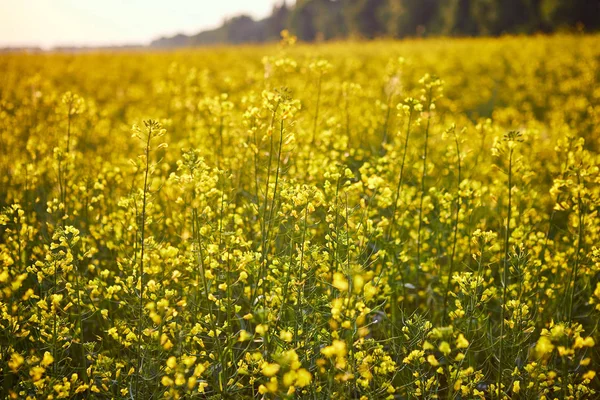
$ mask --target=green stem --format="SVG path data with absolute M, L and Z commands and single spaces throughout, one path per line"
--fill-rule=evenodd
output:
M 404 171 L 411 128 L 413 109 L 411 106 L 408 119 L 402 159 L 395 193 L 391 218 L 386 235 L 386 243 L 389 243 L 394 231 L 399 198 L 402 190 L 404 175 Z M 397 318 L 396 301 L 397 303 L 397 288 L 395 284 L 393 286 L 394 295 L 393 293 L 393 303 L 391 304 L 392 310 L 392 324 L 394 328 L 396 326 Z M 404 300 L 406 297 L 406 286 L 404 281 L 406 273 L 401 275 L 402 282 L 403 298 Z M 387 252 L 382 265 L 385 267 L 385 258 L 387 258 Z
M 53 338 L 52 353 L 54 361 L 53 366 L 53 373 L 56 378 L 58 360 L 57 351 L 57 320 L 58 308 L 59 307 L 55 306 L 53 299 L 52 301 L 53 319 Z M 56 260 L 54 263 L 53 286 L 53 291 L 56 296 L 57 290 L 58 270 Z
M 443 326 L 446 322 L 447 314 L 446 316 L 448 297 L 451 286 L 451 282 L 454 266 L 454 261 L 456 253 L 457 240 L 459 220 L 460 210 L 462 205 L 461 203 L 460 186 L 462 177 L 461 176 L 461 168 L 460 149 L 458 139 L 455 133 L 455 142 L 457 153 L 457 166 L 458 170 L 457 189 L 457 201 L 454 224 L 453 241 L 452 249 L 448 272 L 446 288 L 444 296 L 442 319 Z
M 76 260 L 77 255 L 73 255 L 75 262 L 75 272 L 76 282 L 77 298 L 79 311 L 77 316 L 78 320 L 79 330 L 79 337 L 82 355 L 81 353 L 81 371 L 84 383 L 88 384 L 88 380 L 86 366 L 86 357 L 84 343 L 83 318 L 83 309 L 81 301 L 81 297 L 80 293 L 81 289 L 79 278 L 80 270 Z
M 427 177 L 427 165 L 428 145 L 428 141 L 431 118 L 432 90 L 431 88 L 429 91 L 429 99 L 427 108 L 428 114 L 427 123 L 425 133 L 425 139 L 423 157 L 423 164 L 421 182 L 421 191 L 419 211 L 419 221 L 417 235 L 417 269 L 421 268 L 421 234 L 423 222 L 423 206 L 425 195 L 425 181 Z
M 270 147 L 267 165 L 267 173 L 265 185 L 265 198 L 263 207 L 260 218 L 261 232 L 261 253 L 258 278 L 253 292 L 251 296 L 251 300 L 250 304 L 254 304 L 255 299 L 258 295 L 259 287 L 258 283 L 262 280 L 264 286 L 264 281 L 266 278 L 264 275 L 264 261 L 266 257 L 267 233 L 267 216 L 269 188 L 274 145 L 274 139 L 272 133 L 275 121 L 276 113 L 280 103 L 278 103 L 272 113 L 270 125 L 268 130 L 270 133 Z
M 568 286 L 570 293 L 567 312 L 568 326 L 569 328 L 571 326 L 573 309 L 574 296 L 580 261 L 580 255 L 582 248 L 583 227 L 584 221 L 584 215 L 582 211 L 583 203 L 582 205 L 581 190 L 581 176 L 578 172 L 577 176 L 578 182 L 578 221 L 579 225 L 578 227 L 577 248 L 575 258 L 575 263 L 571 275 L 572 275 Z
M 512 163 L 514 150 L 511 147 L 509 154 L 508 188 L 508 203 L 507 220 L 505 232 L 504 248 L 503 269 L 502 281 L 503 289 L 503 295 L 501 309 L 500 343 L 499 346 L 499 356 L 498 373 L 497 388 L 498 398 L 501 399 L 501 388 L 503 371 L 504 343 L 505 315 L 505 307 L 507 300 L 508 276 L 509 247 L 511 215 L 512 211 Z
M 303 281 L 303 273 L 304 251 L 306 235 L 307 226 L 308 208 L 308 199 L 305 208 L 303 229 L 301 241 L 300 258 L 297 277 L 298 275 L 299 282 L 297 282 L 297 286 L 298 290 L 296 302 L 296 320 L 294 336 L 295 346 L 298 347 L 299 326 L 304 326 L 304 320 L 301 308 L 302 308 L 302 304 L 304 288 L 304 284 L 300 285 L 299 283 Z M 300 321 L 298 324 L 298 319 Z
M 140 283 L 138 313 L 137 342 L 137 353 L 138 362 L 136 374 L 137 378 L 135 388 L 136 398 L 139 398 L 140 382 L 143 358 L 141 354 L 141 347 L 143 323 L 143 304 L 144 282 L 144 264 L 145 242 L 145 230 L 146 214 L 148 187 L 148 180 L 150 168 L 149 158 L 150 150 L 150 142 L 152 138 L 152 130 L 148 128 L 146 145 L 145 150 L 145 166 L 142 203 L 141 225 L 140 229 L 141 233 L 140 248 L 140 259 L 138 272 Z
M 320 102 L 321 96 L 321 92 L 322 74 L 319 75 L 318 84 L 318 89 L 316 105 L 315 115 L 313 123 L 313 132 L 311 141 L 311 145 L 315 143 L 316 137 L 317 128 L 319 113 Z

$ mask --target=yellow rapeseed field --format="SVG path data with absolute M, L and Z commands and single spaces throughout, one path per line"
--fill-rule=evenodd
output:
M 600 35 L 579 35 L 298 44 L 284 31 L 279 45 L 195 49 L 167 52 L 4 54 L 0 58 L 0 395 L 12 399 L 293 399 L 599 399 L 600 336 Z

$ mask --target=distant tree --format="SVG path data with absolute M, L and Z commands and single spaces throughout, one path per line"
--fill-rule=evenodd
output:
M 439 15 L 439 0 L 386 0 L 387 7 L 384 11 L 387 17 L 388 32 L 394 32 L 394 36 L 400 37 L 422 35 L 428 33 L 428 30 Z
M 297 0 L 296 5 L 291 15 L 291 20 L 290 24 L 292 30 L 299 39 L 305 41 L 314 41 L 317 35 L 317 30 L 315 25 L 316 17 L 316 9 L 314 0 Z
M 343 2 L 344 4 L 344 13 L 347 26 L 352 34 L 367 38 L 372 38 L 383 35 L 388 33 L 386 28 L 386 24 L 383 17 L 385 14 L 384 10 L 387 5 L 387 0 L 347 0 Z
M 533 33 L 539 31 L 549 32 L 565 28 L 573 29 L 581 23 L 587 31 L 600 30 L 600 0 L 296 0 L 294 5 L 284 0 L 274 6 L 270 16 L 257 22 L 248 16 L 240 16 L 225 21 L 221 27 L 191 36 L 180 35 L 155 41 L 152 46 L 169 47 L 223 43 L 259 42 L 277 40 L 282 29 L 289 29 L 303 41 L 328 40 L 358 36 L 369 39 L 384 36 L 400 38 L 410 36 L 439 35 L 499 35 L 505 33 Z
M 458 0 L 455 11 L 455 22 L 452 28 L 452 33 L 458 33 L 462 34 L 473 35 L 477 33 L 476 30 L 477 29 L 473 19 L 472 6 L 473 0 Z
M 343 13 L 344 6 L 343 1 L 337 0 L 313 0 L 313 7 L 315 7 L 315 28 L 319 37 L 326 40 L 347 37 L 348 35 L 348 29 L 345 17 Z
M 290 10 L 285 0 L 279 5 L 276 4 L 273 8 L 271 15 L 266 19 L 265 24 L 265 33 L 267 40 L 277 40 L 280 36 L 281 31 L 288 28 L 290 16 Z
M 497 11 L 493 34 L 501 34 L 506 32 L 523 33 L 531 33 L 540 29 L 539 0 L 496 0 L 496 7 Z
M 228 42 L 232 43 L 255 42 L 264 41 L 266 35 L 263 29 L 261 29 L 262 24 L 259 24 L 249 16 L 245 15 L 240 15 L 242 16 L 234 17 L 225 24 L 226 28 L 226 37 Z
M 481 35 L 490 35 L 496 33 L 496 21 L 498 18 L 498 3 L 494 0 L 475 0 L 471 5 L 471 9 L 470 11 L 475 28 L 475 33 Z
M 600 2 L 596 0 L 540 0 L 540 10 L 542 22 L 547 29 L 559 29 L 567 27 L 573 27 L 581 23 L 586 30 L 596 30 L 600 28 Z

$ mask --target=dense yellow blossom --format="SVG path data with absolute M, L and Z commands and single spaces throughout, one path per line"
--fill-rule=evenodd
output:
M 593 399 L 599 397 L 600 244 L 600 48 L 598 35 L 566 34 L 551 36 L 447 39 L 299 44 L 291 33 L 282 32 L 282 44 L 149 53 L 0 54 L 0 359 L 0 393 L 10 399 L 74 398 L 157 399 L 227 398 L 452 399 Z

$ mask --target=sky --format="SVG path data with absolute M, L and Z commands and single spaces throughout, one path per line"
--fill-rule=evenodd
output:
M 87 46 L 137 44 L 147 44 L 158 37 L 174 35 L 178 33 L 193 34 L 203 30 L 219 26 L 225 18 L 244 13 L 260 19 L 269 15 L 274 4 L 279 4 L 282 0 L 0 0 L 0 47 L 36 46 L 47 49 L 56 46 Z

